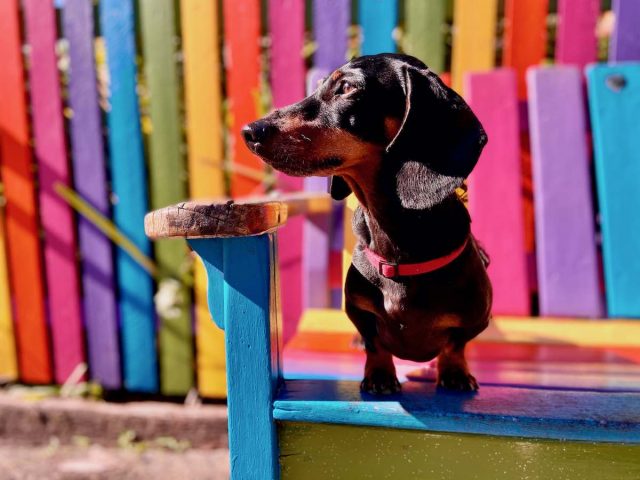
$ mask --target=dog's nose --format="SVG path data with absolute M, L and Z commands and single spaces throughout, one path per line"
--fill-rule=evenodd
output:
M 267 122 L 260 120 L 256 121 L 243 127 L 242 132 L 243 137 L 246 143 L 251 144 L 262 143 L 266 140 L 269 135 L 275 128 Z

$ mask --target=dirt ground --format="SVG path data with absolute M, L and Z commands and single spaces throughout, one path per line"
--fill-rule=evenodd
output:
M 149 479 L 158 480 L 203 479 L 218 480 L 229 479 L 228 449 L 187 449 L 183 451 L 161 448 L 148 448 L 148 449 L 108 447 L 96 445 L 59 445 L 54 438 L 45 446 L 16 446 L 0 440 L 0 480 L 112 480 L 138 480 Z

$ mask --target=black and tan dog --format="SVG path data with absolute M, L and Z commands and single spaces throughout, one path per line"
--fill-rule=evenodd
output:
M 353 191 L 362 205 L 354 212 L 353 227 L 358 239 L 345 285 L 346 312 L 364 339 L 367 357 L 361 389 L 373 393 L 392 393 L 400 389 L 391 355 L 420 362 L 438 357 L 438 386 L 456 390 L 478 390 L 477 382 L 469 371 L 464 354 L 465 344 L 488 326 L 492 293 L 486 270 L 486 257 L 470 233 L 470 216 L 455 191 L 475 166 L 487 138 L 481 124 L 462 98 L 449 88 L 419 60 L 406 55 L 382 54 L 354 59 L 325 79 L 313 94 L 297 104 L 276 111 L 244 128 L 243 135 L 249 148 L 275 169 L 294 176 L 332 176 L 331 195 L 340 200 Z

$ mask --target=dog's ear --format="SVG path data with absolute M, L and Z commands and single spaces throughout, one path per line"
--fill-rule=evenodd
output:
M 330 194 L 333 199 L 338 201 L 343 200 L 347 197 L 353 192 L 345 180 L 339 176 L 335 175 L 330 178 L 329 191 Z
M 421 209 L 428 208 L 440 202 L 460 186 L 473 169 L 487 140 L 487 136 L 478 119 L 463 99 L 455 92 L 442 83 L 439 77 L 426 68 L 419 68 L 404 63 L 398 71 L 406 102 L 404 116 L 398 131 L 386 149 L 390 156 L 402 160 L 401 164 L 397 165 L 397 193 L 404 208 Z

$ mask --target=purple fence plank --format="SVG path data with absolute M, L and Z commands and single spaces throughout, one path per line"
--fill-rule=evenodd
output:
M 105 163 L 94 59 L 93 0 L 65 0 L 63 15 L 64 32 L 69 44 L 70 68 L 69 101 L 73 114 L 71 121 L 71 140 L 74 182 L 78 194 L 103 215 L 109 215 L 109 209 Z M 114 288 L 112 248 L 109 240 L 89 221 L 80 216 L 78 227 L 80 252 L 82 260 L 83 309 L 87 332 L 89 361 L 91 377 L 107 388 L 120 388 L 120 362 L 117 331 L 117 318 Z
M 599 317 L 603 315 L 603 303 L 599 288 L 598 260 L 596 251 L 594 217 L 589 170 L 589 155 L 586 136 L 587 130 L 581 71 L 573 67 L 530 69 L 528 73 L 529 108 L 536 221 L 537 260 L 540 304 L 540 315 Z
M 556 37 L 556 62 L 566 64 L 572 64 L 582 67 L 596 60 L 597 56 L 596 24 L 599 12 L 600 0 L 558 0 L 558 23 Z
M 610 40 L 609 61 L 625 61 L 640 60 L 640 1 L 636 0 L 613 0 L 613 10 L 615 14 L 615 27 Z

